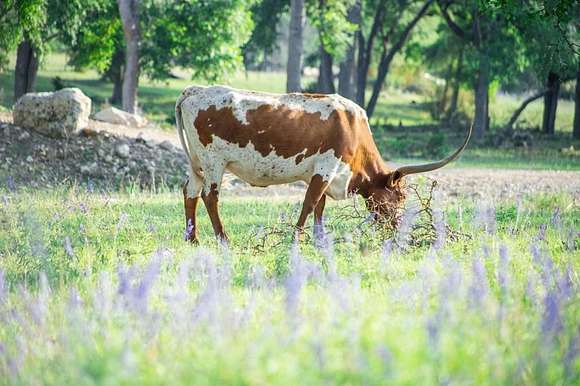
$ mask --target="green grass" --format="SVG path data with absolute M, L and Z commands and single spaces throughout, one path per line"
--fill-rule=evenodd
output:
M 350 233 L 350 242 L 337 243 L 332 249 L 318 249 L 306 241 L 293 253 L 288 233 L 279 245 L 272 244 L 264 251 L 254 251 L 252 234 L 279 223 L 280 213 L 292 212 L 298 202 L 281 200 L 272 202 L 253 198 L 223 198 L 223 218 L 232 240 L 231 249 L 217 248 L 205 210 L 200 210 L 201 247 L 194 247 L 182 242 L 183 223 L 180 193 L 143 193 L 90 194 L 82 190 L 61 188 L 48 191 L 0 192 L 0 268 L 6 281 L 0 287 L 0 385 L 188 384 L 205 385 L 375 385 L 435 385 L 439 384 L 512 385 L 575 384 L 580 373 L 580 361 L 573 347 L 578 338 L 579 241 L 575 233 L 580 227 L 580 212 L 572 196 L 535 194 L 516 202 L 496 202 L 493 218 L 485 215 L 487 206 L 459 199 L 444 209 L 449 225 L 473 236 L 446 244 L 442 249 L 413 248 L 385 254 L 378 233 L 357 234 L 359 218 L 336 220 L 347 204 L 330 202 L 327 218 L 336 240 Z

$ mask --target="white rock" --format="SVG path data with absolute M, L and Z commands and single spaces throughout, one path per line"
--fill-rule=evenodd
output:
M 109 108 L 102 110 L 95 114 L 94 118 L 97 120 L 114 124 L 136 127 L 142 127 L 147 125 L 147 121 L 144 117 L 134 114 L 129 113 L 118 109 L 114 107 L 109 107 Z
M 28 93 L 21 97 L 16 103 L 14 107 L 13 116 L 14 124 L 21 127 L 31 129 L 51 137 L 66 137 L 88 126 L 88 119 L 91 109 L 91 101 L 79 88 L 67 88 L 54 92 Z
M 162 149 L 169 150 L 169 151 L 174 150 L 174 146 L 173 145 L 170 141 L 166 140 L 163 140 L 159 145 Z
M 115 147 L 115 152 L 120 158 L 124 158 L 125 159 L 129 157 L 130 153 L 130 146 L 124 143 L 122 144 L 120 144 Z

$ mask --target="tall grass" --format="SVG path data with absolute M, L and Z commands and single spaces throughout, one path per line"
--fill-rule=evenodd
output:
M 446 223 L 471 235 L 472 239 L 441 242 L 429 247 L 413 248 L 380 240 L 378 233 L 361 234 L 357 218 L 333 226 L 328 220 L 324 242 L 295 244 L 289 240 L 258 253 L 251 235 L 269 228 L 294 209 L 298 201 L 277 200 L 271 203 L 249 198 L 225 198 L 223 216 L 233 241 L 229 248 L 215 245 L 205 211 L 200 211 L 201 246 L 193 247 L 182 242 L 183 224 L 179 193 L 92 194 L 79 189 L 59 189 L 51 191 L 1 191 L 0 213 L 0 385 L 177 384 L 215 385 L 364 384 L 495 384 L 574 384 L 580 375 L 578 285 L 580 212 L 570 195 L 532 195 L 515 202 L 473 203 L 460 200 L 442 208 Z M 331 220 L 343 207 L 333 202 L 326 216 Z M 446 241 L 445 227 L 439 227 L 439 241 Z

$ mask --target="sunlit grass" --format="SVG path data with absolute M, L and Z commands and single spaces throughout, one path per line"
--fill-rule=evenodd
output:
M 343 384 L 439 385 L 442 381 L 458 384 L 572 384 L 580 370 L 577 353 L 578 295 L 579 241 L 575 233 L 580 226 L 580 214 L 571 196 L 536 194 L 517 202 L 477 203 L 459 199 L 444 209 L 448 223 L 472 235 L 472 239 L 448 243 L 441 249 L 390 250 L 379 238 L 357 236 L 356 218 L 328 229 L 337 238 L 350 232 L 352 241 L 318 249 L 306 241 L 294 249 L 289 240 L 262 253 L 253 249 L 252 231 L 278 223 L 280 214 L 290 212 L 299 202 L 279 200 L 272 203 L 252 198 L 225 197 L 222 201 L 224 221 L 233 240 L 230 249 L 221 249 L 214 241 L 204 208 L 200 209 L 201 246 L 195 247 L 182 242 L 183 222 L 180 194 L 176 191 L 154 194 L 144 192 L 91 194 L 81 189 L 60 188 L 50 191 L 1 191 L 0 218 L 0 383 L 8 385 L 171 384 L 217 385 L 222 384 Z M 329 222 L 344 204 L 331 202 L 327 215 Z

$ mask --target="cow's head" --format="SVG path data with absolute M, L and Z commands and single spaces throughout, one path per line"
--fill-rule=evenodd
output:
M 366 193 L 365 198 L 366 204 L 369 211 L 375 214 L 377 220 L 396 226 L 398 222 L 398 216 L 403 207 L 406 196 L 405 189 L 404 177 L 408 175 L 432 171 L 441 168 L 459 157 L 469 141 L 472 131 L 471 127 L 463 144 L 451 155 L 439 161 L 426 164 L 404 166 L 392 171 L 386 171 L 375 179 L 371 184 Z

